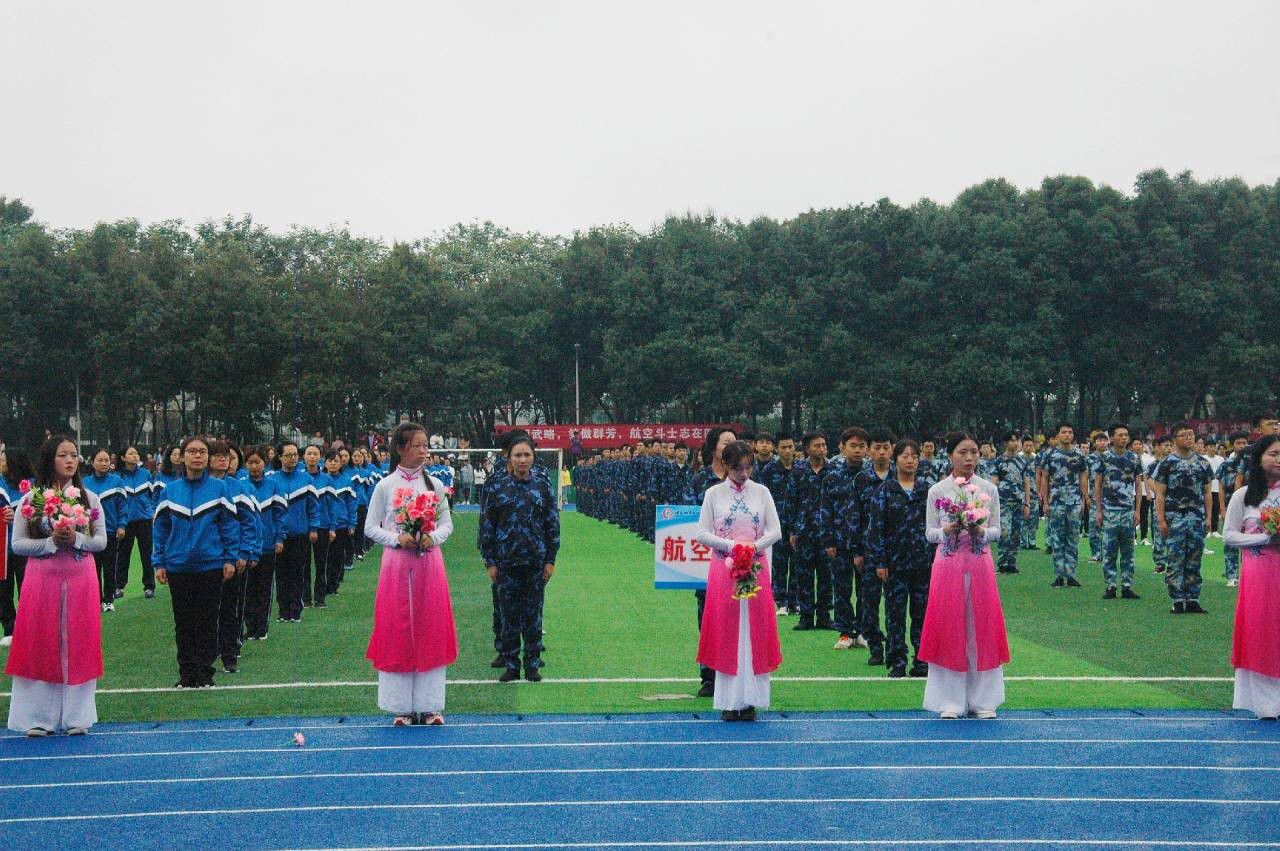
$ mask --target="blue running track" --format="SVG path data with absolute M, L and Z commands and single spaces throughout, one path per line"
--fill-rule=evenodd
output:
M 690 715 L 622 716 L 450 717 L 447 727 L 392 728 L 384 718 L 231 720 L 145 725 L 103 724 L 86 737 L 28 740 L 16 734 L 0 737 L 0 846 L 7 848 L 330 848 L 408 846 L 439 848 L 949 848 L 1280 847 L 1280 725 L 1232 714 L 1201 712 L 1007 712 L 995 721 L 944 721 L 918 713 L 767 714 L 753 725 Z M 291 743 L 295 730 L 305 734 L 305 747 Z

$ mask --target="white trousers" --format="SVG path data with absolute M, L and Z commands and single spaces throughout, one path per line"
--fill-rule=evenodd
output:
M 1247 669 L 1236 669 L 1233 708 L 1250 710 L 1259 718 L 1273 718 L 1280 717 L 1280 679 L 1270 677 Z
M 440 666 L 429 671 L 400 673 L 378 671 L 378 705 L 380 709 L 398 715 L 406 715 L 414 713 L 442 713 L 445 703 L 446 666 Z
M 713 702 L 713 708 L 721 710 L 740 710 L 750 707 L 766 709 L 770 702 L 770 674 L 755 675 L 753 671 L 748 600 L 740 600 L 740 622 L 738 640 L 738 674 L 733 676 L 716 671 Z
M 959 715 L 980 711 L 994 711 L 1004 702 L 1005 696 L 1002 666 L 988 671 L 976 670 L 977 650 L 976 631 L 970 584 L 970 578 L 967 574 L 964 578 L 966 617 L 966 656 L 969 669 L 965 672 L 954 671 L 935 664 L 929 665 L 922 708 L 936 712 L 952 712 Z
M 97 722 L 95 694 L 96 680 L 77 685 L 51 683 L 14 676 L 12 680 L 8 725 L 9 729 L 22 732 L 38 727 L 51 731 L 55 731 L 78 727 L 87 729 Z

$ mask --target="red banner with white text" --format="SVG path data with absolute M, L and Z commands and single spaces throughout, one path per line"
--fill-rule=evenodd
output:
M 728 427 L 740 432 L 738 424 L 656 424 L 624 424 L 611 423 L 607 424 L 554 424 L 495 425 L 495 432 L 501 434 L 517 429 L 526 430 L 541 449 L 571 449 L 576 436 L 584 450 L 612 448 L 647 440 L 677 443 L 684 442 L 692 449 L 700 446 L 710 430 L 717 427 Z

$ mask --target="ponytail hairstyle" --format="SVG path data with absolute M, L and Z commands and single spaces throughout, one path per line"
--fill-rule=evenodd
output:
M 966 440 L 973 441 L 976 445 L 978 442 L 971 433 L 964 431 L 954 431 L 948 433 L 943 439 L 943 443 L 948 459 L 959 445 Z
M 733 468 L 739 465 L 744 459 L 749 458 L 755 459 L 755 452 L 751 444 L 743 440 L 736 440 L 725 447 L 722 453 L 722 460 L 727 468 Z
M 1268 492 L 1268 487 L 1265 474 L 1261 467 L 1261 458 L 1274 443 L 1280 440 L 1280 435 L 1269 435 L 1261 438 L 1255 443 L 1250 454 L 1250 467 L 1246 485 L 1245 505 L 1253 507 L 1260 506 Z
M 37 458 L 34 479 L 34 488 L 56 488 L 55 464 L 59 447 L 64 443 L 70 443 L 75 447 L 75 440 L 66 434 L 54 434 L 42 445 Z M 69 483 L 84 493 L 85 489 L 83 484 L 78 462 Z M 29 534 L 33 537 L 51 537 L 51 534 L 45 534 L 41 523 L 28 524 Z M 91 520 L 85 534 L 90 537 L 94 534 L 95 522 Z M 86 508 L 88 503 L 86 498 L 85 502 Z

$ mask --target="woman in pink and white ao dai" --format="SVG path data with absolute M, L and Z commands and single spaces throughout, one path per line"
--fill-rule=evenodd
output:
M 1000 537 L 999 496 L 995 484 L 976 476 L 970 479 L 988 498 L 989 515 L 982 533 L 982 550 L 976 554 L 969 533 L 961 533 L 954 553 L 945 554 L 943 526 L 949 521 L 935 506 L 938 498 L 955 498 L 959 480 L 949 476 L 929 489 L 926 511 L 926 539 L 939 545 L 933 561 L 927 605 L 918 657 L 929 664 L 923 707 L 940 714 L 961 716 L 971 712 L 984 715 L 994 712 L 1005 700 L 1002 665 L 1011 659 L 989 543 Z
M 706 601 L 701 630 L 697 661 L 716 671 L 713 704 L 716 709 L 730 711 L 767 708 L 770 702 L 770 673 L 779 667 L 782 660 L 777 625 L 776 608 L 771 590 L 769 561 L 770 547 L 781 538 L 781 528 L 772 495 L 767 487 L 748 479 L 741 486 L 727 479 L 707 490 L 702 504 L 697 541 L 714 549 L 709 568 Z M 757 576 L 761 591 L 753 599 L 732 599 L 735 585 L 729 574 L 728 555 L 736 543 L 753 543 L 763 562 Z
M 1259 719 L 1280 717 L 1280 543 L 1261 528 L 1260 515 L 1263 508 L 1280 507 L 1280 482 L 1274 482 L 1259 506 L 1246 506 L 1247 488 L 1238 489 L 1231 497 L 1224 520 L 1223 535 L 1225 545 L 1241 549 L 1241 571 L 1235 618 L 1231 662 L 1235 670 L 1233 708 L 1251 710 Z
M 383 547 L 379 579 L 375 601 L 374 624 L 366 655 L 378 672 L 378 707 L 399 716 L 441 714 L 445 705 L 445 668 L 457 659 L 457 640 L 444 561 L 439 547 L 449 538 L 453 530 L 445 486 L 438 480 L 425 474 L 422 467 L 411 471 L 400 466 L 379 482 L 370 498 L 364 534 Z M 415 496 L 430 491 L 438 497 L 434 530 L 429 533 L 430 545 L 420 556 L 414 548 L 400 548 L 393 499 L 398 489 L 410 489 Z
M 32 499 L 29 493 L 16 507 L 12 531 L 11 552 L 28 557 L 11 649 L 4 671 L 13 678 L 7 727 L 16 731 L 87 731 L 97 720 L 95 696 L 97 679 L 103 674 L 101 642 L 101 611 L 96 563 L 90 554 L 105 550 L 108 537 L 98 496 L 82 488 L 81 497 L 87 508 L 99 518 L 92 522 L 91 536 L 76 532 L 74 547 L 60 548 L 51 537 L 33 537 L 19 509 Z

